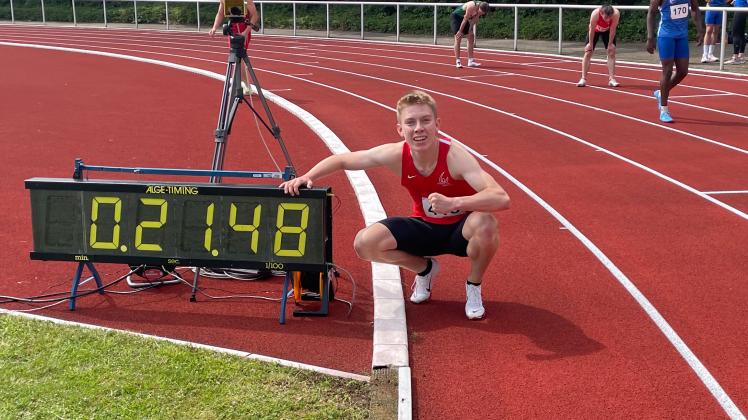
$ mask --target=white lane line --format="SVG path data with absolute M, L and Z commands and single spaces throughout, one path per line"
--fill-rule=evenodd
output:
M 529 188 L 502 168 L 465 144 L 460 142 L 463 146 L 475 156 L 493 168 L 511 182 L 521 189 L 553 216 L 581 242 L 603 265 L 630 294 L 665 336 L 691 368 L 729 416 L 736 419 L 744 418 L 739 409 L 712 375 L 664 318 L 623 272 L 590 240 L 557 211 Z M 301 81 L 320 86 L 355 97 L 389 110 L 394 113 L 395 109 L 389 106 L 336 87 L 300 78 L 293 78 Z M 456 99 L 460 98 L 421 87 L 384 79 L 374 78 L 382 81 L 443 95 Z M 442 135 L 459 142 L 460 141 L 447 133 L 440 131 Z M 283 73 L 270 72 L 279 75 Z
M 462 101 L 466 103 L 518 119 L 546 130 L 551 131 L 573 140 L 591 147 L 596 151 L 600 151 L 624 161 L 691 192 L 702 198 L 731 212 L 744 219 L 748 219 L 748 214 L 701 192 L 692 187 L 674 179 L 646 166 L 601 147 L 565 132 L 520 116 L 479 103 L 425 88 L 419 87 L 420 89 L 433 92 Z M 747 154 L 748 150 L 741 149 L 733 146 L 724 144 L 667 126 L 620 114 L 610 111 L 549 96 L 500 85 L 495 85 L 477 81 L 467 80 L 465 82 L 484 84 L 495 87 L 538 96 L 544 98 L 601 111 L 647 124 L 663 129 L 694 137 L 704 141 Z M 412 85 L 392 81 L 374 76 L 359 74 L 338 69 L 319 66 L 314 66 L 314 68 L 382 81 L 408 86 Z M 298 63 L 275 59 L 261 58 L 268 61 L 278 62 L 288 65 L 310 66 L 305 63 Z M 411 72 L 441 77 L 450 77 L 433 73 L 411 70 Z M 172 54 L 144 51 L 145 53 L 189 58 L 186 56 L 180 56 Z M 372 63 L 368 65 L 402 70 L 400 68 Z M 358 62 L 340 59 L 334 59 L 338 61 L 357 64 Z M 286 77 L 289 75 L 266 70 L 262 70 L 267 72 L 281 75 Z M 211 61 L 204 59 L 197 59 L 204 61 Z
M 724 92 L 726 93 L 703 94 L 689 95 L 678 95 L 670 96 L 669 99 L 676 98 L 700 98 L 707 97 L 728 96 L 737 96 L 737 94 L 728 92 Z
M 525 192 L 548 211 L 578 238 L 603 264 L 629 292 L 641 306 L 693 370 L 729 416 L 735 419 L 745 419 L 745 417 L 719 384 L 651 303 L 646 298 L 622 272 L 585 236 L 546 202 L 508 173 L 467 146 L 464 146 L 472 153 L 498 171 Z M 439 94 L 439 92 L 422 88 L 417 86 L 364 75 L 359 76 L 424 90 Z M 317 85 L 324 86 L 349 95 L 360 97 L 344 90 L 301 78 L 293 77 L 295 79 Z M 200 74 L 211 73 L 202 70 L 166 63 L 174 67 Z M 80 50 L 80 52 L 114 56 L 114 54 Z M 535 125 L 541 125 L 530 120 L 514 116 Z M 223 80 L 221 75 L 213 73 L 214 79 Z M 46 46 L 32 46 L 37 48 L 60 49 Z M 459 100 L 463 100 L 454 95 L 441 94 Z M 486 108 L 492 108 L 469 101 L 464 101 Z M 266 71 L 280 76 L 288 76 L 282 73 Z M 141 60 L 158 63 L 156 60 L 137 58 Z M 378 104 L 385 108 L 394 111 L 394 109 L 383 104 Z M 547 127 L 552 131 L 562 133 L 557 130 Z M 347 74 L 356 74 L 351 72 L 341 71 Z M 124 55 L 123 58 L 134 59 Z M 332 71 L 339 71 L 335 69 L 326 69 Z M 370 102 L 377 103 L 369 99 L 365 99 Z M 453 138 L 444 132 L 447 137 Z
M 748 119 L 748 115 L 743 115 L 714 108 L 673 100 L 672 103 L 694 108 L 709 112 L 713 112 L 735 117 Z M 530 66 L 528 65 L 559 71 L 579 73 L 577 70 L 539 65 L 541 63 L 520 63 L 488 59 L 487 62 L 491 62 Z M 520 73 L 508 73 L 521 77 L 538 79 L 569 84 L 577 83 L 573 81 L 565 81 L 557 79 L 524 74 Z M 680 87 L 689 87 L 695 89 L 706 90 L 736 96 L 748 97 L 748 95 L 739 94 L 715 89 L 683 84 Z M 183 43 L 166 41 L 156 38 L 141 36 L 135 36 L 134 39 L 145 39 L 151 42 L 157 42 L 161 44 L 167 44 L 184 45 Z M 632 77 L 628 76 L 619 76 L 619 79 L 623 80 L 627 79 L 652 83 L 655 89 L 653 80 Z M 650 95 L 643 95 L 623 90 L 615 90 L 616 93 L 625 94 L 642 97 L 650 97 Z M 109 39 L 116 43 L 124 43 L 125 38 L 112 36 Z M 609 88 L 600 86 L 588 85 L 588 88 L 597 89 L 604 89 L 611 91 Z M 378 54 L 371 54 L 355 53 L 351 52 L 350 54 L 354 54 L 378 57 L 383 57 Z M 373 50 L 381 52 L 381 49 L 357 47 L 358 50 Z M 503 53 L 498 53 L 488 49 L 489 55 L 510 55 Z M 288 48 L 283 41 L 272 41 L 284 48 Z M 408 60 L 403 58 L 387 56 L 387 58 L 394 60 Z M 439 54 L 419 53 L 442 58 L 444 56 Z M 321 44 L 310 44 L 313 46 L 331 47 L 329 45 Z M 402 50 L 383 50 L 385 51 L 401 53 Z M 480 70 L 491 72 L 496 70 L 484 68 Z M 306 54 L 315 55 L 319 52 L 310 51 Z M 271 50 L 264 50 L 267 52 L 273 52 L 280 53 L 282 52 Z M 433 63 L 441 66 L 446 64 L 440 62 Z M 153 48 L 167 48 L 154 45 Z M 27 42 L 37 42 L 35 38 Z M 557 62 L 567 62 L 560 58 Z M 202 43 L 197 45 L 203 46 L 206 44 Z M 590 74 L 603 74 L 593 72 Z M 65 34 L 69 34 L 70 31 L 66 31 Z M 79 35 L 71 35 L 75 38 Z M 340 51 L 332 51 L 336 54 Z M 547 55 L 552 59 L 553 55 Z
M 465 76 L 458 76 L 457 78 L 461 79 L 482 78 L 493 77 L 512 76 L 516 76 L 516 74 L 503 72 L 504 73 L 490 74 L 471 75 Z
M 702 192 L 705 194 L 710 195 L 731 194 L 748 194 L 748 190 L 728 190 L 724 191 L 708 191 Z
M 106 52 L 43 45 L 23 44 L 0 42 L 0 45 L 53 50 L 96 55 L 147 63 L 189 72 L 222 81 L 226 79 L 224 75 L 197 68 L 146 58 Z M 356 193 L 365 221 L 369 224 L 385 218 L 386 214 L 375 192 L 373 185 L 364 171 L 346 172 Z M 266 98 L 285 108 L 289 112 L 295 115 L 317 133 L 334 153 L 341 153 L 348 150 L 339 138 L 316 118 L 299 107 L 274 94 L 263 89 Z M 395 323 L 402 323 L 402 331 L 389 331 L 387 337 L 391 337 L 395 340 L 405 341 L 405 346 L 393 345 L 389 342 L 375 343 L 385 348 L 374 355 L 381 364 L 396 366 L 404 361 L 406 367 L 408 362 L 407 345 L 407 332 L 405 328 L 405 321 L 404 302 L 401 288 L 400 293 L 400 302 L 401 310 L 396 312 L 394 316 L 401 316 L 402 319 L 395 318 Z M 399 287 L 401 283 L 398 267 L 386 264 L 372 263 L 373 274 L 372 279 L 375 289 L 383 283 L 390 285 L 395 282 Z M 299 362 L 287 361 L 281 362 L 290 366 Z M 377 335 L 378 324 L 375 322 L 374 331 L 376 337 L 384 334 Z M 253 358 L 263 357 L 269 359 L 269 357 L 257 355 Z M 57 320 L 54 318 L 46 318 L 50 320 Z

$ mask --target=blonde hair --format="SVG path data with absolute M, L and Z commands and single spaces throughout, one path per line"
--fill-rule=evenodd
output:
M 404 94 L 398 101 L 396 107 L 398 122 L 400 119 L 401 113 L 404 108 L 414 105 L 428 105 L 431 109 L 436 119 L 437 115 L 437 108 L 436 103 L 432 96 L 422 91 L 416 90 Z

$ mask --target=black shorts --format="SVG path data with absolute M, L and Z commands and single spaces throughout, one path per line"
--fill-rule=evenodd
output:
M 609 31 L 604 32 L 595 32 L 592 45 L 593 52 L 599 39 L 601 39 L 605 48 L 607 49 L 609 42 Z M 589 43 L 589 36 L 586 36 L 585 44 Z M 614 37 L 612 41 L 613 45 L 617 45 Z
M 391 217 L 378 222 L 388 228 L 397 241 L 397 250 L 403 251 L 413 255 L 424 256 L 433 256 L 445 254 L 450 254 L 460 256 L 467 256 L 467 248 L 468 242 L 461 233 L 467 217 L 458 222 L 451 224 L 436 224 L 427 222 L 419 218 L 411 217 Z
M 460 16 L 455 13 L 451 13 L 451 30 L 453 35 L 456 35 L 462 23 L 464 17 Z M 462 32 L 465 36 L 469 33 L 470 23 L 468 22 Z

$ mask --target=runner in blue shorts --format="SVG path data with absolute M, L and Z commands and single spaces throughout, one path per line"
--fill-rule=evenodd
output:
M 674 122 L 667 107 L 670 90 L 679 84 L 688 75 L 689 59 L 688 30 L 688 21 L 689 15 L 693 15 L 697 30 L 697 45 L 702 45 L 703 37 L 703 31 L 699 6 L 697 0 L 650 0 L 650 5 L 647 16 L 647 51 L 652 55 L 655 49 L 654 28 L 654 19 L 655 13 L 660 12 L 660 21 L 657 33 L 657 47 L 662 67 L 662 74 L 660 80 L 660 89 L 654 91 L 654 95 L 658 102 L 658 107 L 661 121 L 668 123 Z M 672 71 L 675 65 L 675 72 Z
M 700 63 L 712 63 L 720 60 L 714 56 L 714 46 L 717 38 L 716 34 L 719 33 L 722 22 L 722 12 L 718 11 L 708 10 L 709 7 L 726 7 L 726 0 L 707 0 L 707 9 L 705 13 L 704 21 L 706 26 L 702 58 Z

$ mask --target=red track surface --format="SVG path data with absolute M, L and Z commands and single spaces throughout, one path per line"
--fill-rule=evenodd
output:
M 494 167 L 486 166 L 512 196 L 512 209 L 500 215 L 502 246 L 484 283 L 485 321 L 467 322 L 463 312 L 466 262 L 453 257 L 437 281 L 431 303 L 407 306 L 415 417 L 422 418 L 572 417 L 717 418 L 748 412 L 747 288 L 748 194 L 700 195 L 699 191 L 748 190 L 748 79 L 692 73 L 670 98 L 675 124 L 664 128 L 658 123 L 652 96 L 658 69 L 619 65 L 620 89 L 574 87 L 580 63 L 567 60 L 481 51 L 483 69 L 453 69 L 448 48 L 257 36 L 249 53 L 263 86 L 316 115 L 353 150 L 396 139 L 393 112 L 365 99 L 391 107 L 402 93 L 414 87 L 430 90 L 439 101 L 442 130 L 474 149 L 534 192 L 569 223 L 567 227 Z M 206 168 L 210 165 L 220 83 L 199 75 L 127 60 L 0 45 L 4 75 L 0 81 L 0 158 L 7 171 L 2 187 L 0 240 L 6 244 L 0 293 L 21 296 L 67 289 L 73 271 L 71 265 L 29 261 L 30 235 L 28 204 L 22 180 L 32 176 L 69 176 L 75 156 L 96 164 Z M 372 304 L 369 265 L 356 259 L 349 244 L 363 222 L 350 186 L 342 176 L 326 179 L 343 202 L 335 217 L 335 262 L 354 273 L 359 291 L 351 318 L 345 316 L 346 306 L 338 301 L 326 319 L 290 319 L 286 326 L 277 325 L 277 304 L 248 301 L 188 303 L 188 288 L 176 286 L 129 296 L 86 297 L 72 313 L 61 308 L 44 311 L 46 315 L 201 342 L 360 373 L 370 367 Z M 0 26 L 0 41 L 43 44 L 118 53 L 172 62 L 223 74 L 225 70 L 226 42 L 203 34 Z M 313 134 L 281 109 L 273 108 L 298 169 L 303 172 L 329 152 Z M 226 169 L 271 167 L 252 121 L 236 127 L 227 155 Z M 389 173 L 374 170 L 369 174 L 389 215 L 408 212 L 407 197 Z M 629 280 L 694 354 L 689 364 L 644 308 L 623 286 Z M 205 281 L 209 287 L 279 292 L 278 281 L 247 285 Z M 576 228 L 610 261 L 611 271 L 573 235 Z M 603 66 L 593 67 L 592 85 L 604 85 Z M 121 267 L 107 267 L 109 280 L 122 273 Z M 677 98 L 728 92 L 733 95 Z M 341 295 L 351 292 L 343 281 Z

